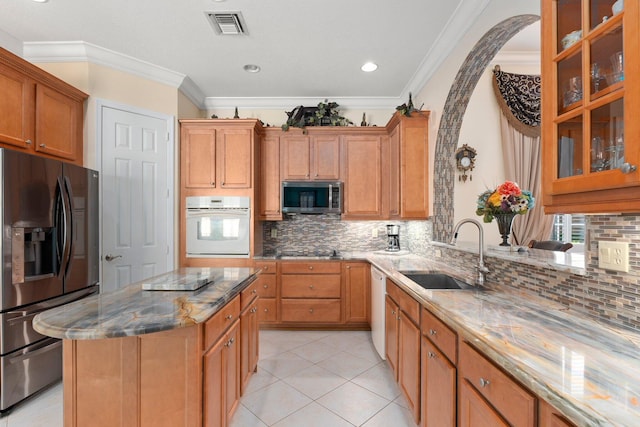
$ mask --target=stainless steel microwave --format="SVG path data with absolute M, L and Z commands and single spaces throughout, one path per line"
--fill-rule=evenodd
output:
M 342 207 L 343 197 L 342 193 L 343 187 L 343 183 L 338 181 L 283 181 L 281 194 L 282 208 L 283 213 L 321 214 L 326 213 L 342 213 Z

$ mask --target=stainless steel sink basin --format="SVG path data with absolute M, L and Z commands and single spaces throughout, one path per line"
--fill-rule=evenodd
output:
M 472 286 L 462 281 L 447 274 L 438 272 L 403 271 L 399 272 L 406 277 L 425 289 L 439 290 L 468 289 L 472 289 Z

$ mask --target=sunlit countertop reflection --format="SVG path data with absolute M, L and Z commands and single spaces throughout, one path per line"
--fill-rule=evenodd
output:
M 458 273 L 445 264 L 413 255 L 394 257 L 369 254 L 365 257 L 455 330 L 461 338 L 469 342 L 533 392 L 550 403 L 579 426 L 640 426 L 640 334 L 600 324 L 568 309 L 564 306 L 526 293 L 507 293 L 485 290 L 462 291 L 456 290 L 437 291 L 423 289 L 398 272 L 408 270 L 443 271 L 454 276 Z

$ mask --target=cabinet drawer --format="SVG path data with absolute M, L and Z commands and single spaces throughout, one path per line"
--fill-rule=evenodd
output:
M 240 296 L 236 296 L 219 311 L 208 320 L 205 323 L 205 349 L 207 349 L 214 344 L 227 328 L 233 324 L 233 322 L 239 318 L 240 310 Z
M 261 298 L 275 298 L 276 294 L 276 275 L 268 274 L 260 274 L 256 282 L 258 296 Z
M 429 338 L 445 355 L 454 365 L 457 361 L 457 334 L 453 331 L 445 324 L 428 310 L 423 307 L 421 323 L 422 334 Z
M 341 270 L 340 262 L 301 262 L 282 262 L 280 267 L 282 275 L 287 274 L 340 274 Z
M 516 427 L 523 426 L 533 427 L 536 419 L 536 398 L 519 384 L 494 365 L 475 349 L 465 342 L 462 342 L 460 347 L 459 362 L 458 366 L 461 379 L 471 385 L 480 394 L 512 425 Z
M 413 298 L 399 287 L 393 282 L 387 279 L 386 284 L 386 290 L 390 297 L 397 303 L 401 310 L 407 314 L 416 325 L 419 325 L 420 313 L 420 304 Z
M 260 298 L 258 301 L 258 307 L 259 321 L 260 323 L 273 322 L 277 322 L 277 306 L 275 298 Z
M 317 274 L 319 275 L 283 275 L 281 285 L 281 296 L 284 298 L 340 298 L 341 294 L 341 277 L 337 275 Z
M 276 261 L 255 261 L 255 268 L 261 270 L 260 277 L 264 275 L 272 274 L 276 274 Z
M 249 286 L 242 291 L 240 295 L 241 299 L 241 311 L 245 309 L 258 295 L 257 287 L 258 283 L 255 279 Z
M 303 300 L 287 299 L 283 299 L 281 304 L 282 314 L 281 318 L 283 322 L 320 323 L 337 323 L 341 321 L 341 301 L 338 299 L 309 299 Z

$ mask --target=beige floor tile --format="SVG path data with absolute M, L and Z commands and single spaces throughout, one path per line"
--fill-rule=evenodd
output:
M 409 410 L 395 403 L 391 403 L 384 408 L 364 423 L 361 427 L 387 427 L 391 426 L 396 427 L 417 427 L 413 420 L 413 419 Z
M 229 427 L 269 427 L 264 423 L 243 405 L 241 403 L 238 407 L 229 424 Z
M 343 377 L 318 366 L 312 366 L 312 367 L 302 370 L 282 380 L 314 400 L 337 388 L 348 381 Z
M 343 351 L 318 363 L 318 365 L 348 379 L 352 379 L 378 363 L 376 362 L 362 358 Z
M 355 384 L 348 382 L 331 392 L 315 401 L 358 427 L 390 403 L 390 401 Z
M 259 360 L 258 365 L 258 369 L 263 369 L 275 376 L 281 379 L 291 375 L 303 369 L 313 366 L 313 363 L 291 352 L 285 352 L 287 353 L 282 353 L 263 360 Z
M 312 402 L 312 400 L 294 388 L 281 381 L 264 388 L 243 398 L 242 404 L 264 423 L 270 426 L 293 413 Z
M 385 361 L 382 361 L 371 368 L 351 380 L 352 382 L 365 388 L 389 400 L 393 400 L 400 396 L 400 390 L 397 385 L 392 372 Z
M 329 410 L 314 402 L 276 423 L 273 427 L 350 427 L 354 425 L 341 418 Z

